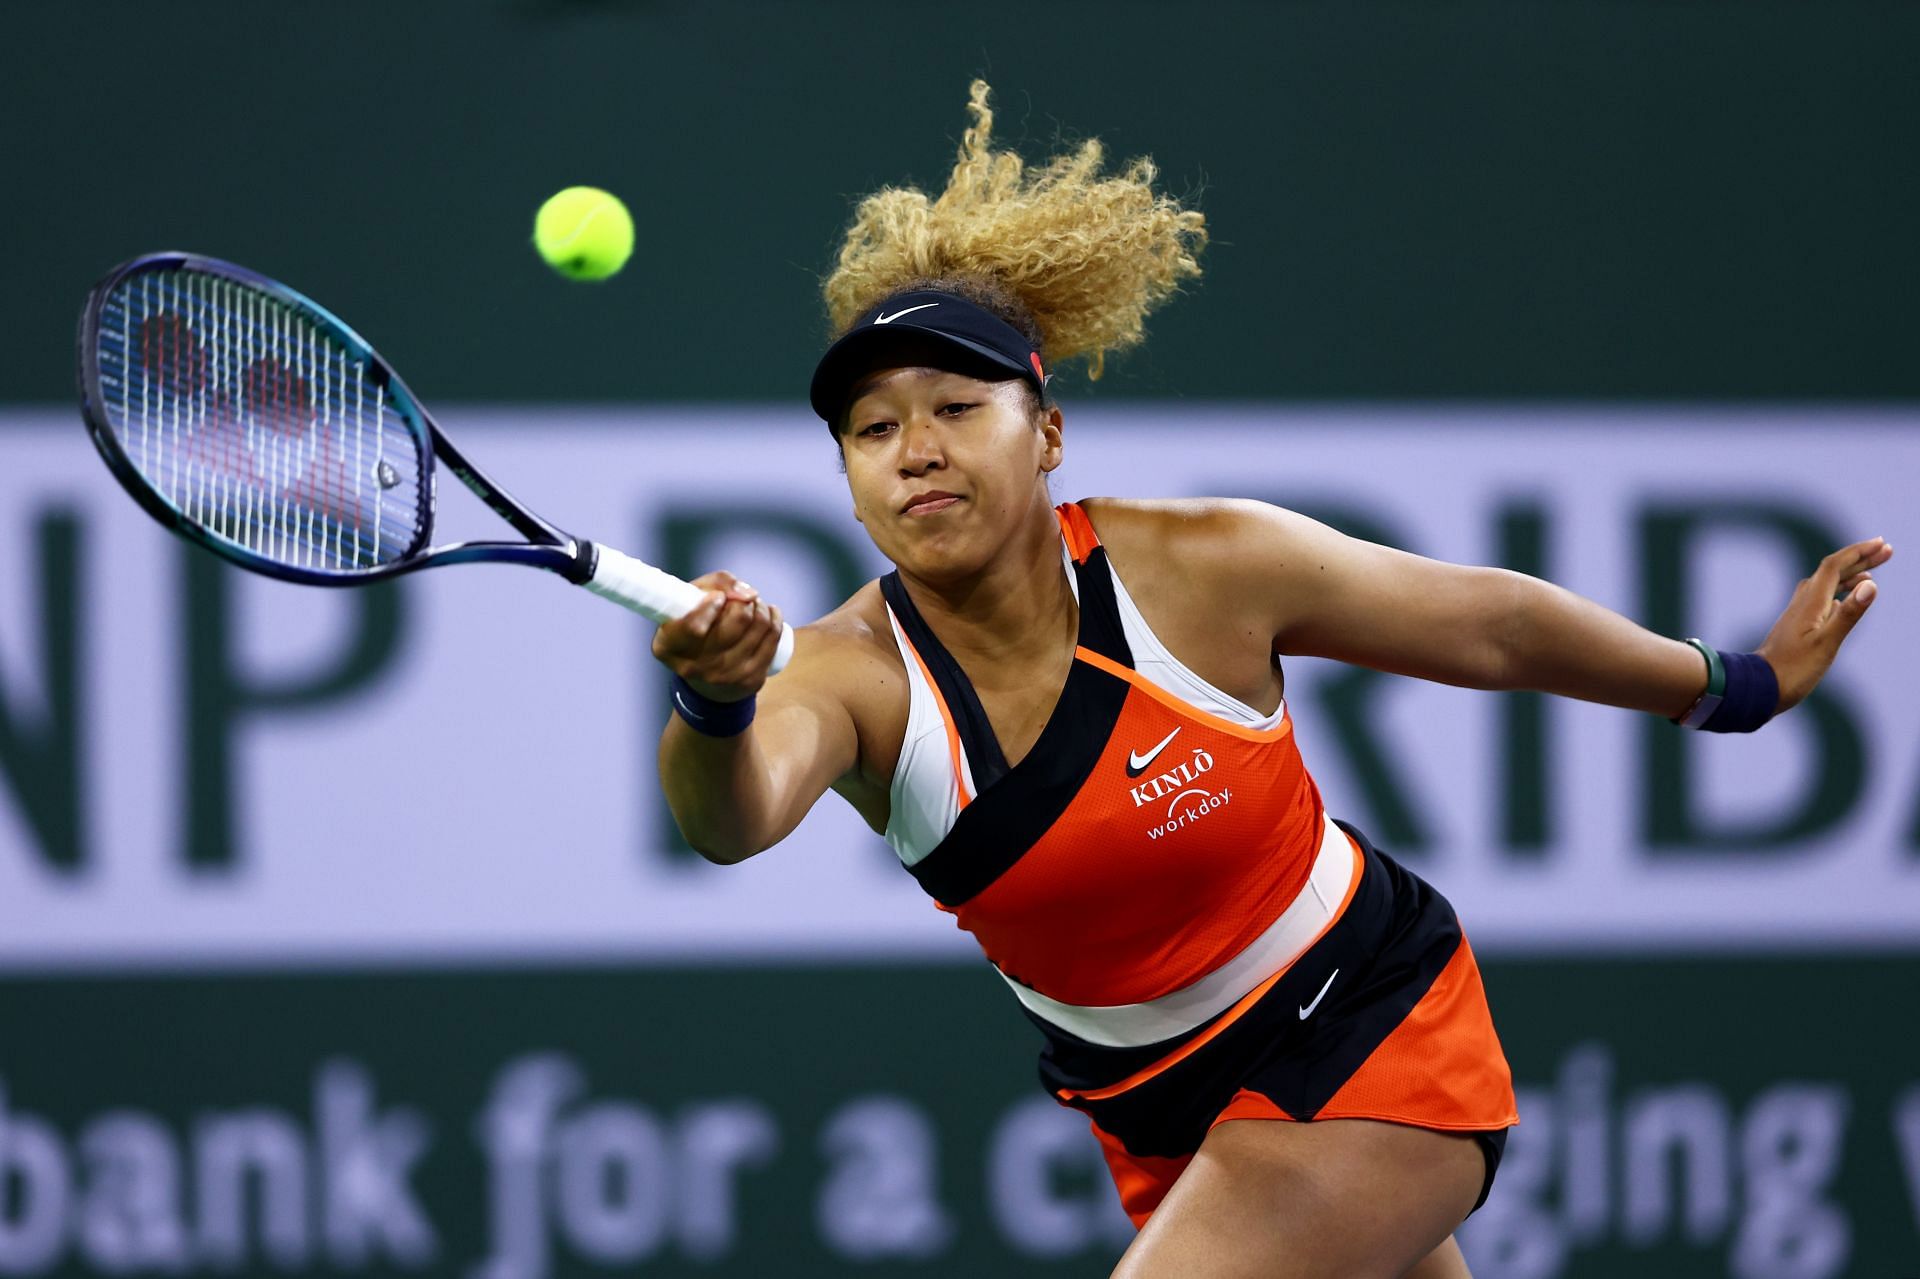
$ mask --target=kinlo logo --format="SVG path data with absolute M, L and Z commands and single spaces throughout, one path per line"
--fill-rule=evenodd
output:
M 1167 800 L 1166 820 L 1161 824 L 1147 830 L 1150 839 L 1157 839 L 1180 829 L 1229 803 L 1232 792 L 1224 788 L 1216 792 L 1199 780 L 1214 768 L 1214 759 L 1206 749 L 1195 747 L 1191 758 L 1129 789 L 1136 809 L 1152 801 Z

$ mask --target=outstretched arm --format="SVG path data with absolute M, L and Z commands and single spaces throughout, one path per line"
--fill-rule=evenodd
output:
M 1538 579 L 1507 570 L 1452 565 L 1351 538 L 1298 514 L 1251 501 L 1211 504 L 1186 526 L 1218 548 L 1206 557 L 1217 573 L 1232 570 L 1274 636 L 1275 652 L 1319 656 L 1450 684 L 1485 689 L 1528 689 L 1676 717 L 1700 697 L 1708 672 L 1699 652 L 1680 640 L 1658 636 L 1595 602 Z M 1778 676 L 1780 711 L 1797 704 L 1819 683 L 1845 638 L 1875 598 L 1871 571 L 1888 562 L 1893 548 L 1877 538 L 1842 548 L 1825 558 L 1797 590 L 1759 650 Z

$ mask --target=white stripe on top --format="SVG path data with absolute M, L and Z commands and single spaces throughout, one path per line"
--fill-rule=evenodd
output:
M 1186 987 L 1152 1000 L 1116 1006 L 1076 1006 L 1055 1000 L 1000 974 L 1023 1004 L 1038 1017 L 1090 1043 L 1110 1047 L 1141 1047 L 1193 1030 L 1224 1011 L 1267 978 L 1287 968 L 1316 941 L 1345 901 L 1357 864 L 1354 848 L 1346 834 L 1327 817 L 1321 846 L 1304 889 L 1260 936 L 1233 958 Z
M 888 616 L 904 663 L 910 694 L 909 720 L 890 787 L 890 811 L 885 837 L 905 866 L 911 867 L 930 853 L 950 832 L 963 806 L 938 693 L 924 675 L 900 624 L 888 605 Z M 971 771 L 963 743 L 959 748 L 962 767 L 971 782 Z

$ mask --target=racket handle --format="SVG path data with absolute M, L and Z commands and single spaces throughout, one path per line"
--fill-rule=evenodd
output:
M 698 606 L 706 592 L 697 587 L 640 560 L 605 545 L 595 544 L 593 573 L 582 583 L 588 590 L 662 624 L 684 616 Z M 784 622 L 769 674 L 778 674 L 790 661 L 795 643 L 793 628 Z

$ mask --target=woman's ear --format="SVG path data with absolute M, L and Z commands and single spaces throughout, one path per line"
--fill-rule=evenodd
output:
M 1063 459 L 1063 414 L 1057 405 L 1043 411 L 1036 426 L 1041 434 L 1043 446 L 1041 469 L 1044 474 L 1056 469 Z

